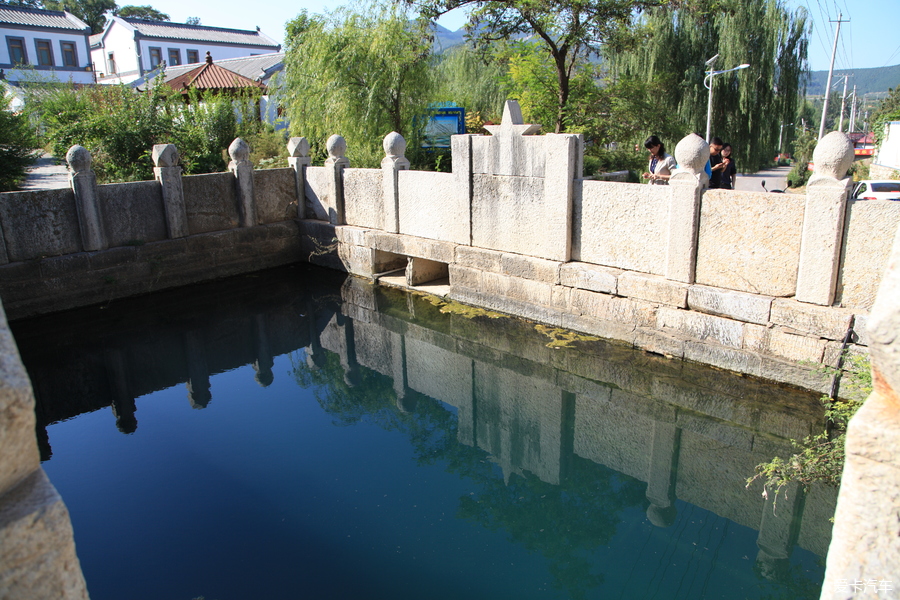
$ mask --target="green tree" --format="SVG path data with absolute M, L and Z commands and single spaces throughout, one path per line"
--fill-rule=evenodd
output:
M 115 0 L 43 0 L 43 7 L 52 10 L 64 10 L 70 12 L 83 21 L 91 28 L 91 33 L 95 34 L 102 31 L 106 22 L 106 13 L 115 11 L 118 7 Z
M 192 16 L 193 17 L 188 17 L 185 22 L 188 25 L 199 26 L 201 25 L 201 21 L 200 17 Z
M 790 14 L 781 0 L 717 0 L 711 3 L 696 3 L 676 8 L 659 8 L 647 11 L 637 25 L 631 46 L 612 53 L 616 77 L 637 79 L 658 84 L 667 92 L 655 98 L 670 117 L 681 122 L 684 133 L 705 131 L 708 92 L 703 83 L 707 60 L 718 53 L 716 68 L 723 69 L 749 62 L 749 69 L 715 77 L 712 133 L 734 144 L 738 167 L 751 170 L 768 164 L 776 153 L 781 123 L 792 123 L 804 89 L 809 23 L 804 8 Z
M 885 126 L 887 122 L 900 120 L 900 87 L 889 89 L 889 95 L 883 99 L 873 114 L 871 121 L 872 125 L 870 129 L 874 132 L 879 144 L 883 141 Z
M 573 90 L 573 79 L 578 77 L 578 65 L 599 53 L 604 43 L 618 38 L 623 28 L 628 25 L 635 11 L 663 4 L 664 0 L 408 0 L 408 3 L 419 7 L 426 16 L 433 19 L 452 9 L 463 7 L 471 8 L 467 31 L 474 41 L 482 46 L 513 39 L 530 38 L 537 40 L 553 68 L 555 79 L 553 86 L 556 99 L 556 109 L 552 121 L 543 124 L 553 128 L 556 133 L 567 131 L 569 126 L 567 109 Z
M 477 52 L 471 45 L 463 44 L 452 48 L 439 55 L 435 75 L 436 84 L 435 99 L 444 102 L 451 102 L 466 109 L 468 121 L 473 116 L 480 122 L 500 120 L 504 103 L 508 96 L 503 82 L 506 72 L 506 64 L 494 55 Z
M 292 134 L 306 136 L 319 153 L 323 153 L 325 140 L 332 134 L 342 134 L 347 141 L 351 160 L 357 166 L 377 166 L 384 154 L 380 149 L 382 138 L 393 130 L 407 137 L 409 151 L 415 152 L 429 101 L 432 96 L 432 69 L 431 36 L 425 21 L 410 21 L 405 13 L 395 7 L 366 9 L 363 13 L 342 7 L 324 16 L 308 16 L 305 11 L 287 24 L 284 77 L 279 88 L 282 104 L 287 110 Z
M 0 81 L 0 192 L 15 190 L 18 183 L 25 177 L 27 169 L 34 161 L 36 157 L 34 149 L 37 144 L 34 138 L 26 115 L 13 113 L 10 109 L 11 98 L 7 94 L 6 86 Z
M 122 18 L 130 17 L 148 20 L 163 21 L 170 21 L 170 16 L 148 5 L 127 5 L 113 10 L 113 14 Z

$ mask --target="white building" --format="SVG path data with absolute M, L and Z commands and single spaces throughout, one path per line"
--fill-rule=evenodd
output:
M 878 165 L 896 170 L 900 170 L 900 121 L 890 121 L 885 124 L 885 128 L 878 152 L 873 162 L 876 165 Z
M 81 84 L 94 83 L 89 46 L 90 27 L 69 12 L 37 9 L 0 4 L 0 67 L 6 80 L 14 84 L 22 79 L 70 81 Z
M 111 17 L 102 33 L 90 36 L 91 55 L 100 83 L 129 83 L 156 69 L 163 63 L 172 66 L 202 63 L 208 51 L 217 60 L 272 53 L 280 51 L 281 45 L 259 31 L 241 30 L 129 18 Z

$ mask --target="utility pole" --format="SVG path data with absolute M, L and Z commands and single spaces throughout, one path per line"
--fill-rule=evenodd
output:
M 856 116 L 857 100 L 858 102 L 856 91 L 858 86 L 854 85 L 852 96 L 851 109 L 849 129 L 850 132 L 855 132 L 855 127 Z
M 837 46 L 839 37 L 841 22 L 849 22 L 849 18 L 847 21 L 842 21 L 842 13 L 839 13 L 839 17 L 837 21 L 837 26 L 834 40 L 829 72 L 825 89 L 825 96 L 818 137 L 819 141 L 824 135 L 824 133 L 830 94 Z
M 844 75 L 844 83 L 842 95 L 840 114 L 839 124 L 838 131 L 841 132 L 843 131 L 844 114 L 846 102 L 848 81 L 849 75 Z

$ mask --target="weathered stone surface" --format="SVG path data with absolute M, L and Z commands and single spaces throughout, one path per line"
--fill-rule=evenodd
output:
M 523 255 L 506 253 L 501 256 L 501 272 L 504 274 L 536 281 L 554 284 L 559 282 L 559 271 L 562 263 Z
M 794 361 L 767 355 L 759 355 L 760 360 L 758 372 L 752 374 L 767 380 L 784 383 L 824 394 L 830 392 L 832 377 L 817 371 L 817 367 L 802 365 Z
M 617 294 L 618 277 L 623 270 L 577 262 L 564 263 L 560 268 L 560 283 L 566 286 L 610 294 Z
M 0 497 L 0 589 L 5 600 L 31 600 L 35 599 L 88 600 L 88 594 L 75 549 L 72 528 L 68 512 L 60 497 L 41 469 L 37 469 L 11 492 Z
M 599 265 L 661 275 L 665 273 L 666 246 L 662 241 L 666 239 L 668 228 L 668 207 L 669 191 L 666 186 L 646 186 L 624 183 L 578 180 L 574 188 L 572 260 Z
M 53 189 L 30 192 L 13 192 L 5 193 L 0 196 L 0 217 L 9 261 L 13 262 L 32 259 L 42 256 L 66 254 L 81 251 L 78 219 L 75 204 L 74 194 L 71 189 Z
M 697 285 L 691 285 L 688 291 L 687 305 L 691 309 L 715 315 L 731 318 L 749 323 L 764 325 L 769 321 L 772 299 L 771 297 Z
M 334 187 L 334 172 L 331 168 L 310 166 L 305 168 L 305 200 L 308 212 L 317 220 L 329 221 L 330 217 L 337 209 L 336 191 Z
M 794 294 L 800 253 L 801 229 L 803 221 L 804 196 L 789 194 L 771 194 L 725 190 L 708 190 L 703 196 L 698 244 L 696 282 L 705 285 L 771 296 L 789 296 Z
M 453 261 L 455 255 L 456 245 L 448 242 L 431 239 L 426 239 L 403 235 L 398 237 L 398 253 L 410 256 L 418 257 L 449 264 Z
M 688 284 L 668 280 L 662 277 L 627 271 L 618 276 L 618 295 L 683 308 L 687 307 Z
M 455 260 L 458 265 L 490 272 L 501 272 L 501 261 L 503 253 L 476 247 L 460 245 L 455 248 Z
M 415 257 L 410 257 L 407 264 L 406 271 L 406 283 L 410 286 L 415 286 L 441 279 L 445 279 L 449 277 L 448 268 L 448 264 Z
M 149 242 L 167 239 L 166 217 L 163 202 L 160 183 L 156 181 L 125 182 L 98 186 L 98 191 L 104 230 L 109 247 L 125 245 L 130 242 Z
M 482 289 L 482 270 L 465 267 L 455 264 L 451 264 L 448 268 L 451 286 L 454 288 L 459 287 L 472 289 L 476 291 Z
M 28 474 L 38 469 L 40 465 L 35 436 L 35 424 L 34 401 L 30 380 L 21 361 L 17 347 L 7 323 L 5 313 L 0 305 L 0 413 L 3 417 L 0 422 L 0 497 L 22 481 Z M 0 571 L 4 562 L 0 560 Z
M 399 189 L 399 217 L 400 233 L 419 237 L 463 244 L 470 243 L 469 214 L 469 199 L 456 188 L 454 174 L 432 172 L 412 171 L 401 171 L 397 173 Z
M 674 330 L 679 333 L 695 340 L 712 340 L 724 345 L 741 349 L 743 341 L 743 324 L 737 321 L 716 316 L 665 307 L 660 307 L 657 313 L 656 324 L 658 328 Z
M 334 227 L 335 236 L 339 242 L 360 246 L 368 246 L 368 242 L 367 235 L 369 230 L 361 227 L 357 227 L 349 225 L 344 225 Z
M 487 294 L 493 294 L 545 306 L 550 306 L 552 299 L 552 286 L 548 284 L 496 273 L 483 272 L 482 277 L 483 287 L 481 291 Z
M 686 341 L 684 357 L 686 359 L 721 368 L 742 373 L 759 376 L 761 369 L 762 358 L 759 354 L 713 343 L 705 342 Z
M 745 323 L 743 334 L 743 348 L 749 350 L 756 352 L 765 352 L 768 345 L 770 327 L 749 323 Z
M 803 361 L 815 363 L 822 361 L 826 341 L 815 336 L 815 338 L 787 331 L 781 328 L 772 328 L 769 333 L 767 349 L 772 354 L 799 362 Z
M 182 185 L 185 198 L 185 207 L 190 234 L 194 234 L 231 229 L 237 226 L 239 220 L 234 187 L 234 176 L 229 173 L 206 174 L 186 176 L 182 178 Z
M 633 342 L 635 347 L 651 352 L 669 357 L 681 359 L 684 355 L 684 346 L 685 340 L 684 336 L 672 335 L 671 333 L 660 331 L 651 327 L 636 327 Z
M 373 262 L 373 250 L 369 248 L 345 244 L 338 245 L 338 254 L 345 267 L 346 271 L 352 274 L 364 277 L 371 277 L 375 272 Z
M 382 180 L 383 174 L 381 169 L 370 169 L 352 168 L 343 170 L 344 184 L 344 199 L 346 224 L 375 229 L 385 229 L 384 214 L 385 216 L 384 196 L 382 186 Z
M 825 307 L 784 299 L 774 299 L 770 318 L 771 322 L 810 334 L 832 340 L 844 340 L 853 318 L 853 311 L 831 307 Z
M 839 181 L 830 178 L 813 176 L 807 185 L 807 193 L 802 232 L 801 250 L 797 277 L 796 300 L 828 306 L 833 303 L 837 280 L 848 193 L 852 184 L 849 178 Z
M 281 168 L 279 169 L 262 169 L 253 171 L 255 201 L 256 203 L 258 219 L 261 224 L 280 222 L 297 216 L 296 173 L 292 168 Z
M 862 314 L 855 314 L 853 322 L 853 332 L 854 330 L 852 341 L 855 343 L 865 346 L 869 345 L 867 329 L 868 319 L 868 315 Z
M 696 278 L 697 251 L 700 220 L 700 210 L 702 194 L 704 187 L 698 175 L 676 169 L 675 173 L 671 176 L 667 187 L 669 191 L 668 204 L 668 225 L 666 239 L 665 269 L 663 274 L 668 279 L 685 283 L 694 283 Z
M 837 286 L 836 299 L 842 306 L 869 309 L 873 303 L 890 254 L 891 245 L 900 223 L 900 202 L 881 200 L 850 200 L 848 204 L 843 240 L 843 248 Z
M 614 297 L 605 294 L 584 290 L 574 289 L 571 293 L 571 303 L 573 310 L 582 315 L 602 320 L 606 320 L 620 323 L 630 326 L 651 326 L 656 320 L 656 310 L 653 305 L 637 300 Z
M 528 177 L 543 177 L 545 173 L 546 150 L 547 136 L 530 135 L 540 131 L 540 125 L 524 123 L 517 101 L 507 99 L 504 109 L 501 125 L 489 125 L 485 128 L 493 135 L 472 137 L 472 160 L 474 174 L 505 175 Z

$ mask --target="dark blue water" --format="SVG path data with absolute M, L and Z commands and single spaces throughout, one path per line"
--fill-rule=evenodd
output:
M 818 598 L 835 494 L 825 489 L 780 501 L 775 517 L 756 489 L 745 490 L 742 482 L 772 451 L 787 450 L 787 437 L 817 426 L 822 414 L 812 396 L 598 342 L 576 342 L 573 348 L 548 349 L 549 338 L 524 321 L 455 315 L 424 299 L 297 267 L 13 324 L 36 390 L 43 465 L 70 509 L 78 552 L 92 599 L 419 598 Z

